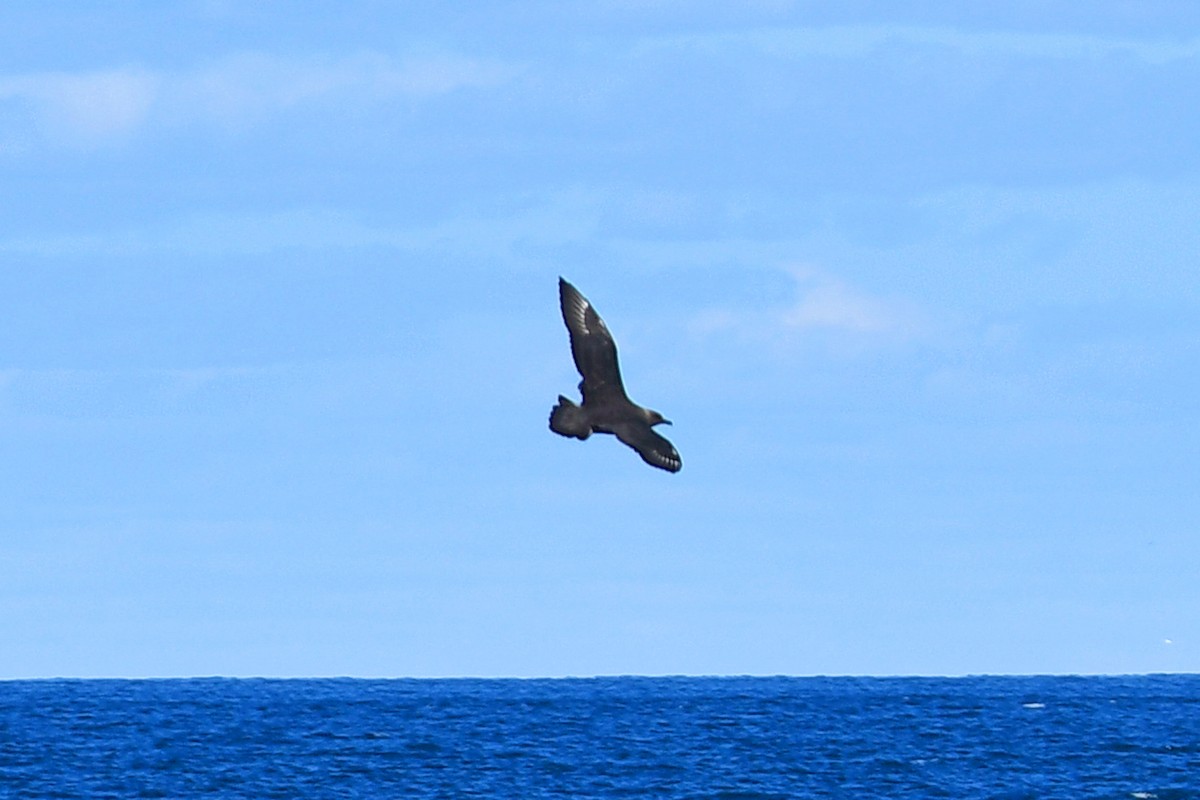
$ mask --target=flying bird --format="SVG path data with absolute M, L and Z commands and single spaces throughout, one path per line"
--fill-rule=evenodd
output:
M 672 423 L 659 413 L 633 403 L 626 394 L 620 374 L 615 343 L 607 327 L 590 302 L 572 284 L 559 277 L 560 310 L 569 333 L 573 359 L 582 378 L 579 387 L 583 400 L 579 406 L 561 394 L 549 417 L 549 429 L 563 436 L 585 440 L 594 432 L 614 434 L 621 441 L 635 450 L 649 465 L 674 473 L 681 469 L 682 461 L 673 444 L 653 430 L 654 425 Z

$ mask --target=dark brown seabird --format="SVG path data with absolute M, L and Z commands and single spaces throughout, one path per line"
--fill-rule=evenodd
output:
M 624 443 L 637 451 L 647 464 L 674 473 L 681 469 L 682 461 L 674 446 L 651 428 L 658 424 L 672 424 L 658 412 L 636 405 L 627 397 L 620 374 L 615 343 L 605 324 L 589 301 L 573 285 L 559 277 L 559 289 L 562 314 L 569 333 L 573 357 L 582 380 L 578 385 L 584 401 L 579 406 L 561 394 L 550 415 L 549 428 L 558 434 L 585 440 L 594 432 L 614 434 Z

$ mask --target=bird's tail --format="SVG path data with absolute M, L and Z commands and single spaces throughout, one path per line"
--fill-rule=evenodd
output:
M 552 408 L 549 420 L 549 426 L 552 431 L 564 436 L 577 438 L 583 440 L 591 435 L 592 429 L 582 408 L 564 396 L 560 395 L 556 406 Z

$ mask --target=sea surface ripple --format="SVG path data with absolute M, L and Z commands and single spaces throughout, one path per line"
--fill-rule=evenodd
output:
M 0 682 L 0 798 L 688 798 L 694 800 L 789 800 L 793 798 L 927 798 L 1185 800 L 1200 798 L 1200 675 L 1122 677 L 822 678 L 608 678 L 543 680 L 174 679 L 168 680 L 49 680 Z

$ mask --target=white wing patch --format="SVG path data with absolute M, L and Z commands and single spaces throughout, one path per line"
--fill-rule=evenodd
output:
M 600 334 L 609 335 L 608 330 L 603 320 L 586 299 L 583 299 L 578 310 L 580 328 L 588 334 Z M 591 310 L 595 323 L 595 327 L 589 326 L 588 321 L 588 311 Z

